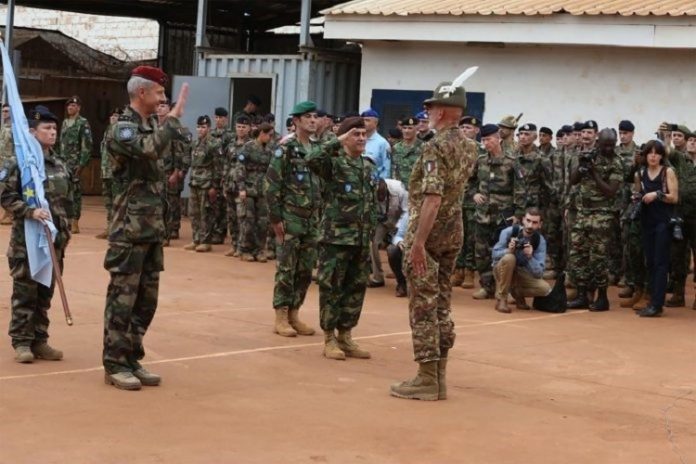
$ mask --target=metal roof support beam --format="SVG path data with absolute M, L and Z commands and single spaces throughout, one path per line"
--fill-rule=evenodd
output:
M 195 45 L 193 69 L 195 75 L 199 75 L 199 64 L 203 58 L 203 47 L 210 47 L 206 35 L 208 4 L 208 0 L 198 0 L 198 5 L 196 25 Z
M 302 0 L 301 7 L 300 41 L 299 45 L 300 49 L 314 46 L 310 34 L 311 5 L 311 0 Z

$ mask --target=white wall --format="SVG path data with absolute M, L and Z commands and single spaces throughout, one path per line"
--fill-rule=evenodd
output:
M 15 26 L 54 30 L 58 30 L 71 37 L 89 45 L 90 47 L 124 60 L 136 60 L 153 59 L 157 57 L 159 30 L 159 24 L 155 21 L 144 19 L 91 15 L 53 10 L 19 7 L 15 7 Z M 5 26 L 7 11 L 7 6 L 0 6 L 0 24 Z
M 648 140 L 661 121 L 686 124 L 696 130 L 696 50 L 662 50 L 604 47 L 536 46 L 507 46 L 503 48 L 446 43 L 390 42 L 364 42 L 360 97 L 360 109 L 369 106 L 372 89 L 431 90 L 441 81 L 451 80 L 469 66 L 477 65 L 481 68 L 465 85 L 467 91 L 485 92 L 485 122 L 497 122 L 502 115 L 524 113 L 522 120 L 557 129 L 560 125 L 579 120 L 595 119 L 601 127 L 616 126 L 621 119 L 631 119 L 637 127 L 636 136 L 639 141 Z

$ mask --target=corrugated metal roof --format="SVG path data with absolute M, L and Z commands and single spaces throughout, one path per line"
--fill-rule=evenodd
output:
M 385 16 L 432 15 L 548 15 L 560 13 L 568 13 L 572 15 L 596 15 L 649 16 L 696 16 L 696 1 L 690 0 L 528 0 L 493 0 L 489 1 L 471 0 L 355 0 L 321 11 L 325 15 L 381 15 Z

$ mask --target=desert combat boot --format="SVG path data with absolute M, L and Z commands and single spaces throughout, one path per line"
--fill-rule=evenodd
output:
M 311 327 L 306 324 L 299 319 L 299 309 L 291 309 L 288 313 L 288 318 L 290 326 L 296 331 L 298 335 L 310 336 L 315 334 L 315 330 Z
M 324 331 L 325 337 L 325 344 L 323 352 L 324 356 L 329 359 L 340 360 L 346 360 L 346 354 L 339 348 L 334 331 L 332 330 Z
M 142 384 L 140 380 L 131 372 L 118 372 L 113 374 L 105 373 L 105 384 L 114 386 L 119 389 L 128 390 L 139 390 L 142 388 Z
M 298 332 L 290 325 L 289 318 L 289 312 L 287 307 L 283 307 L 275 310 L 276 316 L 274 328 L 274 333 L 278 334 L 285 337 L 295 337 Z
M 430 401 L 434 401 L 439 399 L 440 393 L 438 381 L 438 361 L 431 361 L 429 362 L 419 363 L 419 367 L 418 372 L 415 378 L 398 383 L 392 384 L 390 394 L 395 397 L 407 399 L 414 399 Z
M 337 343 L 338 341 L 338 347 L 344 352 L 347 357 L 350 357 L 362 359 L 369 359 L 371 356 L 369 352 L 363 349 L 361 349 L 359 345 L 352 340 L 351 334 L 351 330 L 343 330 L 339 329 Z
M 42 342 L 32 346 L 31 350 L 34 356 L 38 359 L 57 361 L 63 359 L 63 352 L 59 350 L 53 348 L 45 342 Z

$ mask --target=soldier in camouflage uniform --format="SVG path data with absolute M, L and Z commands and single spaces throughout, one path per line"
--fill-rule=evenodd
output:
M 229 251 L 224 256 L 239 257 L 240 253 L 239 248 L 239 223 L 237 215 L 238 191 L 235 179 L 238 153 L 241 149 L 249 140 L 251 126 L 248 116 L 241 116 L 237 118 L 235 126 L 235 138 L 234 142 L 229 144 L 224 158 L 223 173 L 223 186 L 226 201 L 227 223 L 231 240 L 231 247 Z
M 233 120 L 236 121 L 241 117 L 244 117 L 248 119 L 250 124 L 254 121 L 261 106 L 262 102 L 258 96 L 254 95 L 249 95 L 246 100 L 245 107 L 244 105 L 243 109 L 237 112 L 233 116 Z
M 316 104 L 306 100 L 295 105 L 292 111 L 293 124 L 296 128 L 295 136 L 283 141 L 275 151 L 266 176 L 266 196 L 269 207 L 269 219 L 277 241 L 277 262 L 273 300 L 273 305 L 276 315 L 274 332 L 282 336 L 313 335 L 316 331 L 299 319 L 299 310 L 304 301 L 308 287 L 311 283 L 312 271 L 316 262 L 317 250 L 318 216 L 321 199 L 320 187 L 317 176 L 311 173 L 307 165 L 307 160 L 310 153 L 321 148 L 311 136 L 315 132 L 317 123 Z
M 221 190 L 222 168 L 222 157 L 219 142 L 211 137 L 209 132 L 211 122 L 208 115 L 198 117 L 197 124 L 197 133 L 198 137 L 192 150 L 190 184 L 191 192 L 189 200 L 189 213 L 191 220 L 194 240 L 183 248 L 187 250 L 199 252 L 210 252 L 212 248 L 213 228 L 215 219 L 213 206 Z
M 417 375 L 411 379 L 393 384 L 390 389 L 390 395 L 400 398 L 430 400 L 446 399 L 446 363 L 455 339 L 454 323 L 451 317 L 451 287 L 450 278 L 456 258 L 462 246 L 463 230 L 461 203 L 468 179 L 473 171 L 477 152 L 476 143 L 462 137 L 457 125 L 466 107 L 465 88 L 453 87 L 451 83 L 441 83 L 434 92 L 433 97 L 425 101 L 430 117 L 430 124 L 436 131 L 436 135 L 425 145 L 421 156 L 414 166 L 410 184 L 409 222 L 405 239 L 404 261 L 409 295 L 409 313 L 415 360 L 419 366 Z
M 631 221 L 628 216 L 631 210 L 628 206 L 632 204 L 631 198 L 634 179 L 637 167 L 636 162 L 640 155 L 640 149 L 633 139 L 635 127 L 631 121 L 623 120 L 619 123 L 619 144 L 617 148 L 617 156 L 621 160 L 624 170 L 624 181 L 617 195 L 616 209 L 619 216 L 619 230 L 612 230 L 612 242 L 610 246 L 612 251 L 610 268 L 615 269 L 622 269 L 624 273 L 624 287 L 619 293 L 620 298 L 632 298 L 635 291 L 635 269 L 630 269 L 633 261 L 629 255 Z M 638 288 L 643 288 L 643 282 L 639 282 Z M 639 256 L 643 256 L 642 249 Z
M 270 144 L 273 133 L 273 126 L 267 123 L 263 123 L 257 128 L 255 139 L 250 141 L 242 147 L 237 156 L 237 165 L 235 175 L 235 181 L 239 198 L 237 216 L 240 223 L 240 242 L 241 260 L 250 261 L 267 262 L 265 251 L 267 234 L 269 225 L 268 218 L 268 209 L 264 189 L 264 180 L 272 155 Z
M 498 233 L 513 220 L 518 209 L 516 205 L 515 192 L 515 184 L 516 180 L 514 172 L 515 159 L 512 154 L 503 151 L 497 125 L 489 124 L 482 128 L 482 141 L 487 153 L 479 155 L 467 188 L 467 196 L 472 198 L 475 204 L 475 261 L 479 277 L 480 289 L 472 295 L 474 299 L 488 299 L 493 298 L 495 291 L 495 284 L 492 269 L 492 247 L 497 240 Z
M 573 269 L 577 291 L 577 297 L 568 303 L 568 308 L 574 309 L 588 308 L 592 311 L 605 311 L 609 309 L 609 302 L 607 297 L 608 275 L 608 256 L 609 236 L 617 193 L 623 181 L 623 165 L 615 154 L 617 138 L 614 129 L 603 129 L 600 134 L 598 147 L 591 151 L 583 151 L 571 174 L 570 183 L 578 186 L 576 199 L 577 217 L 571 232 L 571 250 L 569 258 L 569 267 Z M 598 289 L 597 299 L 591 304 L 588 297 L 587 290 Z
M 539 143 L 538 147 L 540 151 L 544 154 L 546 158 L 550 157 L 555 148 L 552 143 L 553 136 L 553 132 L 550 128 L 542 126 L 539 130 Z
M 0 129 L 0 164 L 2 164 L 5 160 L 13 155 L 13 149 L 14 151 L 11 126 L 10 108 L 8 104 L 3 104 L 2 109 L 2 126 Z M 0 218 L 0 225 L 9 225 L 13 223 L 13 220 L 11 216 L 7 211 L 3 209 L 2 214 L 2 218 Z
M 451 279 L 452 286 L 460 286 L 467 289 L 475 288 L 474 282 L 476 269 L 475 254 L 475 229 L 476 225 L 475 214 L 475 204 L 472 197 L 474 193 L 471 189 L 467 189 L 463 198 L 462 208 L 464 229 L 463 242 L 462 248 L 457 258 L 455 265 L 455 269 Z M 480 132 L 481 120 L 472 116 L 466 116 L 459 121 L 459 127 L 460 131 L 465 138 L 476 142 L 477 151 L 479 156 L 485 154 L 486 152 L 482 145 L 476 141 Z
M 675 216 L 682 219 L 681 227 L 684 238 L 683 240 L 673 240 L 671 248 L 671 262 L 670 277 L 673 287 L 672 297 L 665 302 L 666 307 L 680 307 L 685 306 L 685 285 L 692 254 L 696 253 L 696 145 L 693 135 L 687 126 L 679 125 L 672 134 L 674 149 L 669 154 L 669 160 L 673 167 L 677 176 L 679 189 L 679 201 L 675 209 Z M 696 305 L 691 307 L 696 309 Z
M 498 124 L 499 132 L 501 140 L 501 146 L 504 152 L 511 154 L 517 149 L 517 144 L 515 141 L 514 134 L 522 114 L 521 114 L 516 118 L 511 115 L 504 116 Z
M 549 177 L 551 169 L 550 162 L 534 144 L 537 136 L 537 126 L 531 122 L 519 127 L 519 141 L 518 146 L 514 153 L 515 161 L 515 175 L 517 176 L 515 184 L 515 194 L 519 201 L 515 203 L 518 208 L 517 217 L 521 220 L 525 210 L 529 208 L 535 207 L 543 211 L 549 201 L 553 191 Z
M 547 255 L 550 261 L 549 270 L 544 273 L 544 278 L 555 279 L 565 268 L 565 263 L 563 249 L 563 211 L 562 206 L 565 174 L 564 151 L 568 134 L 572 132 L 572 126 L 564 126 L 556 132 L 556 141 L 557 147 L 551 150 L 546 160 L 548 169 L 547 178 L 549 182 L 550 194 L 545 210 L 543 230 L 543 234 L 547 240 Z
M 75 234 L 79 233 L 79 220 L 81 216 L 82 198 L 82 193 L 80 181 L 80 172 L 88 163 L 92 153 L 92 135 L 89 123 L 84 117 L 80 116 L 81 102 L 79 96 L 74 96 L 66 101 L 66 117 L 63 121 L 60 133 L 60 157 L 65 162 L 72 173 L 72 178 L 74 183 L 73 190 L 73 204 L 74 210 L 72 217 L 71 232 Z
M 48 314 L 54 289 L 54 276 L 49 288 L 31 279 L 25 237 L 25 221 L 30 219 L 40 221 L 51 220 L 58 231 L 54 244 L 61 274 L 66 247 L 70 239 L 69 216 L 72 212 L 71 193 L 72 184 L 71 173 L 52 149 L 56 142 L 58 118 L 42 106 L 38 106 L 31 112 L 29 122 L 32 133 L 39 142 L 43 151 L 46 178 L 44 182 L 45 196 L 50 210 L 41 209 L 27 192 L 22 192 L 21 174 L 13 153 L 4 159 L 0 171 L 0 203 L 14 217 L 7 256 L 12 280 L 11 315 L 9 331 L 17 363 L 31 363 L 35 359 L 60 360 L 64 356 L 61 351 L 53 348 L 47 343 L 49 322 Z
M 191 164 L 191 145 L 192 135 L 189 129 L 185 127 L 181 129 L 182 136 L 171 140 L 163 149 L 160 160 L 162 165 L 164 187 L 164 200 L 166 204 L 165 218 L 166 236 L 163 246 L 168 246 L 170 241 L 179 239 L 181 223 L 181 194 L 184 188 L 184 181 Z M 172 106 L 167 101 L 158 105 L 158 124 L 161 128 L 165 123 Z
M 401 181 L 407 189 L 413 167 L 422 150 L 423 142 L 417 138 L 416 126 L 418 125 L 418 119 L 414 117 L 410 117 L 401 121 L 401 128 L 403 135 L 403 140 L 395 145 L 392 152 L 392 177 L 397 180 Z
M 107 214 L 106 229 L 95 237 L 103 240 L 107 238 L 109 225 L 112 217 L 113 199 L 112 171 L 109 154 L 106 149 L 107 136 L 112 127 L 117 121 L 122 112 L 121 108 L 116 108 L 112 110 L 109 119 L 109 124 L 106 129 L 100 145 L 101 167 L 102 194 Z
M 109 236 L 109 245 L 103 266 L 110 272 L 110 281 L 107 291 L 105 314 L 103 359 L 106 383 L 122 389 L 137 390 L 143 385 L 153 386 L 160 385 L 161 377 L 143 368 L 139 362 L 144 356 L 143 339 L 156 311 L 158 299 L 159 275 L 163 268 L 163 252 L 162 243 L 165 237 L 161 183 L 162 173 L 158 162 L 164 148 L 174 137 L 184 137 L 179 119 L 182 115 L 188 93 L 187 83 L 183 85 L 177 102 L 162 126 L 158 127 L 155 111 L 158 104 L 166 99 L 164 92 L 167 76 L 160 69 L 147 66 L 139 66 L 133 70 L 127 85 L 130 101 L 123 114 L 113 127 L 107 142 L 107 150 L 111 154 L 116 195 L 114 201 L 114 213 Z
M 217 140 L 221 146 L 222 150 L 222 157 L 226 156 L 229 145 L 233 143 L 235 139 L 235 133 L 228 127 L 229 121 L 227 109 L 221 107 L 215 108 L 214 115 L 215 128 L 210 131 L 211 137 Z M 217 199 L 213 206 L 215 218 L 213 229 L 213 244 L 222 244 L 227 234 L 227 207 L 224 195 L 218 195 Z M 221 163 L 224 166 L 224 157 Z
M 320 150 L 309 153 L 307 163 L 310 170 L 323 180 L 323 191 L 325 202 L 322 210 L 318 280 L 320 295 L 320 324 L 325 336 L 324 356 L 330 359 L 343 360 L 347 357 L 370 358 L 370 353 L 362 349 L 352 339 L 352 329 L 358 324 L 363 304 L 370 267 L 370 245 L 376 222 L 375 165 L 364 156 L 366 137 L 365 123 L 362 118 L 350 117 L 342 123 L 337 135 L 338 139 L 327 144 Z

